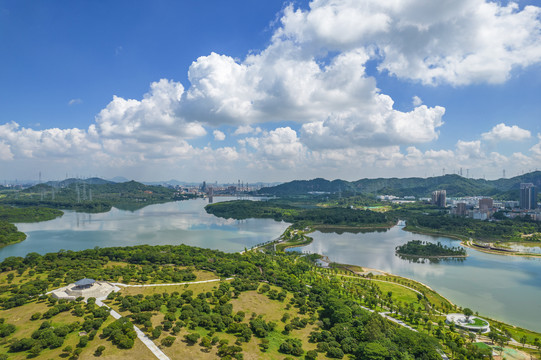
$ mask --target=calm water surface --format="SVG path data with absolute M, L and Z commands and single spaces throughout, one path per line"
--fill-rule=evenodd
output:
M 169 244 L 174 245 L 183 244 L 232 252 L 241 251 L 254 245 L 277 238 L 290 224 L 267 219 L 229 220 L 216 217 L 205 212 L 204 207 L 207 203 L 207 199 L 195 199 L 148 206 L 135 212 L 119 210 L 114 208 L 109 212 L 96 214 L 78 213 L 67 210 L 62 217 L 49 221 L 37 223 L 22 223 L 16 224 L 19 230 L 27 234 L 27 239 L 23 242 L 5 247 L 0 249 L 0 261 L 9 256 L 24 256 L 30 252 L 46 253 L 61 250 L 80 250 L 97 247 L 128 246 L 144 244 L 157 245 Z M 234 198 L 214 197 L 215 201 L 231 200 Z
M 450 260 L 437 263 L 415 263 L 401 259 L 394 254 L 395 247 L 414 239 L 433 242 L 440 242 L 448 246 L 458 246 L 460 242 L 452 239 L 415 234 L 403 231 L 401 227 L 394 227 L 388 231 L 353 234 L 348 232 L 342 234 L 315 232 L 309 235 L 315 239 L 311 244 L 293 250 L 323 254 L 328 256 L 331 261 L 358 265 L 381 270 L 417 280 L 428 285 L 441 294 L 460 306 L 467 307 L 484 315 L 537 331 L 541 331 L 541 259 L 486 254 L 475 250 L 467 249 L 468 257 L 462 261 Z

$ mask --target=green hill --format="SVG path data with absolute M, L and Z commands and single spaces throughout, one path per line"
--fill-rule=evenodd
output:
M 134 210 L 152 204 L 185 199 L 192 196 L 178 195 L 175 190 L 160 186 L 145 185 L 141 183 L 133 181 L 122 183 L 116 183 L 96 178 L 81 181 L 71 181 L 77 179 L 70 179 L 56 183 L 45 183 L 36 185 L 18 192 L 8 194 L 0 200 L 0 203 L 18 206 L 43 206 L 62 209 L 71 209 L 88 212 L 99 212 L 108 211 L 113 206 L 121 209 Z
M 431 192 L 438 189 L 447 189 L 447 195 L 456 197 L 463 196 L 472 196 L 476 195 L 497 197 L 495 198 L 518 200 L 519 195 L 520 183 L 527 182 L 532 183 L 541 189 L 541 170 L 507 179 L 490 180 L 480 179 L 469 179 L 456 174 L 425 178 L 414 177 L 410 178 L 388 178 L 362 179 L 351 182 L 339 179 L 331 181 L 320 178 L 309 180 L 297 180 L 272 187 L 267 187 L 259 190 L 259 194 L 282 196 L 291 195 L 300 195 L 318 192 L 336 193 L 341 192 L 345 193 L 350 192 L 362 194 L 390 194 L 398 196 L 408 196 L 425 197 L 430 196 Z
M 45 184 L 56 187 L 65 187 L 75 183 L 82 183 L 94 185 L 111 184 L 115 183 L 115 182 L 102 179 L 100 178 L 95 177 L 91 178 L 83 179 L 71 178 L 60 181 L 50 181 L 46 183 Z

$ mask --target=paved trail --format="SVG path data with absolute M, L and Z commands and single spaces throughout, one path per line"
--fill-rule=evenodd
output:
M 222 280 L 220 279 L 212 279 L 208 280 L 195 281 L 187 282 L 176 283 L 160 284 L 162 283 L 154 284 L 132 284 L 114 283 L 110 283 L 116 286 L 127 287 L 149 287 L 170 286 L 176 286 L 190 284 L 198 284 L 203 283 L 218 282 Z M 227 280 L 231 280 L 234 278 L 227 278 L 224 280 L 229 281 Z

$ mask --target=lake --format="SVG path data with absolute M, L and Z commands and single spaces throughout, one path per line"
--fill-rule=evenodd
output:
M 317 231 L 309 235 L 315 239 L 310 245 L 289 250 L 316 253 L 328 256 L 331 261 L 377 269 L 416 280 L 428 285 L 457 305 L 470 308 L 480 314 L 533 330 L 541 332 L 541 258 L 516 257 L 488 254 L 467 248 L 468 257 L 463 260 L 443 260 L 438 263 L 417 263 L 402 259 L 395 255 L 395 247 L 411 240 L 438 242 L 448 246 L 458 246 L 460 241 L 447 238 L 415 234 L 402 230 L 402 227 L 396 226 L 386 231 L 372 232 L 355 234 L 351 233 L 336 234 Z
M 181 244 L 221 250 L 227 252 L 238 252 L 263 242 L 273 240 L 282 234 L 289 224 L 268 219 L 229 220 L 216 217 L 205 212 L 204 207 L 208 202 L 205 198 L 152 205 L 132 212 L 114 208 L 107 213 L 91 214 L 66 211 L 62 217 L 49 221 L 37 223 L 16 223 L 18 229 L 28 235 L 26 241 L 0 248 L 0 261 L 9 256 L 24 256 L 31 251 L 42 254 L 62 250 L 80 250 L 97 247 L 130 246 L 143 244 L 158 245 L 176 245 Z M 216 202 L 236 199 L 225 197 L 213 197 Z

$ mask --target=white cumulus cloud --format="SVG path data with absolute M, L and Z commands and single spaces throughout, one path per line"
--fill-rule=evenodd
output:
M 482 139 L 489 141 L 522 141 L 531 138 L 531 131 L 527 130 L 521 128 L 516 125 L 510 126 L 505 125 L 504 123 L 500 123 L 492 128 L 490 131 L 482 134 Z
M 96 127 L 101 136 L 109 138 L 136 138 L 141 142 L 150 142 L 161 141 L 165 139 L 184 138 L 192 138 L 205 135 L 206 131 L 197 120 L 186 120 L 177 114 L 181 105 L 181 99 L 184 89 L 181 83 L 163 79 L 157 82 L 153 82 L 149 93 L 145 94 L 142 100 L 126 99 L 117 96 L 96 116 Z
M 214 130 L 213 133 L 214 139 L 218 141 L 222 141 L 225 140 L 226 136 L 222 131 L 218 130 Z
M 336 51 L 344 51 L 360 47 L 375 47 L 380 60 L 379 69 L 402 78 L 418 80 L 426 84 L 449 83 L 453 85 L 464 85 L 474 83 L 501 83 L 505 81 L 514 67 L 525 67 L 541 61 L 540 8 L 535 6 L 525 6 L 522 10 L 514 1 L 507 4 L 482 0 L 439 0 L 435 1 L 413 0 L 404 1 L 354 0 L 315 0 L 310 3 L 310 9 L 302 10 L 289 6 L 281 19 L 283 26 L 275 33 L 275 38 L 290 39 L 316 47 Z

